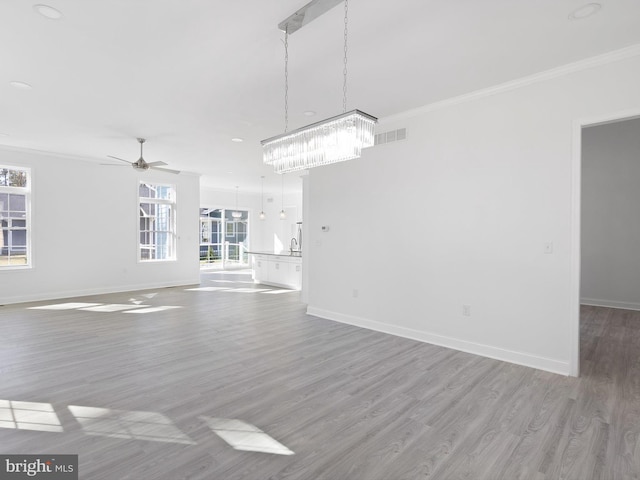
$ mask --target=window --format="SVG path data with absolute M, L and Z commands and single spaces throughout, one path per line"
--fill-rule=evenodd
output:
M 248 212 L 243 210 L 224 210 L 226 230 L 225 245 L 226 263 L 229 265 L 233 264 L 240 265 L 248 265 Z M 241 211 L 241 217 L 237 218 L 233 217 L 233 211 Z
M 220 265 L 224 268 L 233 265 L 248 266 L 249 234 L 249 212 L 244 210 L 216 208 L 200 208 L 200 265 Z M 240 211 L 242 215 L 238 218 L 233 217 L 233 212 Z
M 175 242 L 176 236 L 175 223 L 175 190 L 173 186 L 141 183 L 139 187 L 139 245 L 141 261 L 158 260 L 175 260 Z
M 29 169 L 4 166 L 0 166 L 0 268 L 31 266 L 30 249 L 30 214 L 29 210 L 30 204 L 30 173 Z
M 235 222 L 233 220 L 226 222 L 226 237 L 235 237 L 236 235 L 236 226 Z
M 221 262 L 222 258 L 224 241 L 222 231 L 222 210 L 205 208 L 200 208 L 200 262 L 202 265 L 207 264 L 217 264 Z

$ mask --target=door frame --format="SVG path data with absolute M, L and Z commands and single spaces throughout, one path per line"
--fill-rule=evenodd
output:
M 570 333 L 569 337 L 570 343 L 569 375 L 579 378 L 580 372 L 580 307 L 581 303 L 580 294 L 581 258 L 581 203 L 582 197 L 581 190 L 582 168 L 582 130 L 587 127 L 633 119 L 640 117 L 640 107 L 596 116 L 577 119 L 573 121 L 571 175 L 571 217 L 570 260 Z

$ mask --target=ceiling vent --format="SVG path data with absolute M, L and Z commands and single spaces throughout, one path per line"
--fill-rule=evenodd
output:
M 374 145 L 379 145 L 387 143 L 395 142 L 396 141 L 405 140 L 407 137 L 406 127 L 401 129 L 395 130 L 380 133 L 375 135 Z

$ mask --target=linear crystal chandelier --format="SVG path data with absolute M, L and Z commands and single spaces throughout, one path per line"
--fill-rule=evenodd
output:
M 273 166 L 276 173 L 286 173 L 349 160 L 360 157 L 362 148 L 374 145 L 374 129 L 377 118 L 358 110 L 347 111 L 347 45 L 348 31 L 347 26 L 348 0 L 314 0 L 278 25 L 285 33 L 285 132 L 281 134 L 262 141 L 264 163 Z M 344 1 L 345 9 L 343 92 L 343 113 L 319 122 L 288 132 L 288 36 L 315 18 L 341 2 Z

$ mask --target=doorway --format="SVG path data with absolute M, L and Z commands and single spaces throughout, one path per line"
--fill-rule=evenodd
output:
M 640 175 L 640 112 L 626 113 L 579 121 L 574 124 L 574 141 L 572 171 L 572 238 L 571 242 L 572 312 L 571 344 L 572 350 L 570 374 L 576 376 L 580 375 L 580 319 L 581 305 L 636 310 L 640 310 L 640 289 L 636 288 L 640 281 L 640 221 L 636 206 L 640 200 L 640 193 L 636 185 Z
M 249 264 L 249 212 L 245 210 L 232 210 L 221 208 L 200 208 L 200 240 L 199 251 L 201 268 L 214 268 L 221 269 L 246 268 Z

